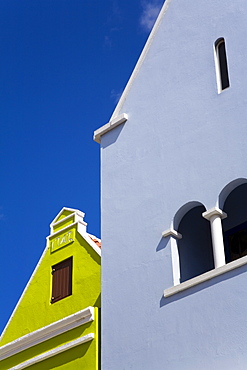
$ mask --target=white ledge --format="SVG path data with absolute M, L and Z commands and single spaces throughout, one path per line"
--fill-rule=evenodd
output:
M 94 320 L 94 308 L 90 306 L 89 307 L 76 313 L 66 317 L 49 325 L 30 333 L 15 340 L 1 347 L 0 348 L 0 361 L 33 346 L 41 343 L 58 335 L 82 325 L 89 322 Z
M 121 124 L 127 121 L 128 119 L 128 115 L 125 113 L 123 113 L 112 120 L 98 129 L 94 132 L 94 141 L 100 143 L 101 139 L 101 136 Z
M 169 288 L 165 290 L 164 291 L 164 297 L 168 297 L 175 294 L 195 286 L 199 284 L 214 278 L 227 272 L 235 269 L 247 264 L 247 256 L 245 256 L 237 260 L 231 262 L 225 265 L 209 271 L 203 274 L 186 281 L 178 285 Z
M 67 221 L 72 218 L 75 218 L 75 221 L 73 222 L 78 222 L 78 221 L 87 226 L 87 224 L 83 219 L 84 216 L 78 215 L 79 214 L 75 212 L 67 216 L 56 222 L 52 222 L 50 225 L 50 229 L 51 227 L 54 231 L 54 227 L 56 227 L 60 225 L 58 224 L 62 224 L 62 223 Z M 61 228 L 60 230 L 62 230 Z
M 8 370 L 21 370 L 32 365 L 45 360 L 56 355 L 72 348 L 79 345 L 87 342 L 93 339 L 94 339 L 94 335 L 95 334 L 91 333 L 87 335 L 86 335 L 75 340 L 69 342 L 63 345 L 51 350 L 44 353 L 24 362 L 13 367 Z
M 227 214 L 217 207 L 214 207 L 209 210 L 202 213 L 202 215 L 205 219 L 210 220 L 212 216 L 218 216 L 222 219 L 226 218 L 227 216 Z
M 163 232 L 162 233 L 162 237 L 165 237 L 163 238 L 170 236 L 171 236 L 177 239 L 181 239 L 182 237 L 182 235 L 175 230 L 171 228 L 169 229 L 168 229 Z
M 75 222 L 66 226 L 62 229 L 59 230 L 53 233 L 52 233 L 48 236 L 45 238 L 48 240 L 52 239 L 53 237 L 61 233 L 64 233 L 66 230 L 71 228 L 77 225 L 78 225 L 78 221 L 76 222 Z

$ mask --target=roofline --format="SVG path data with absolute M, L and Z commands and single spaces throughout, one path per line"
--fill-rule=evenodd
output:
M 23 291 L 15 307 L 10 316 L 8 321 L 3 330 L 1 334 L 0 339 L 1 340 L 14 315 L 19 305 L 27 290 L 36 272 L 41 264 L 42 261 L 47 251 L 48 247 L 48 242 L 39 260 L 32 273 L 30 278 Z
M 100 144 L 100 138 L 102 135 L 116 127 L 114 124 L 115 120 L 118 120 L 122 115 L 120 117 L 120 112 L 134 81 L 139 71 L 149 49 L 156 34 L 161 23 L 161 21 L 168 8 L 169 5 L 172 0 L 165 0 L 165 1 L 156 20 L 145 45 L 136 64 L 132 73 L 128 81 L 116 107 L 108 123 L 102 126 L 94 132 L 94 140 Z M 127 113 L 122 113 L 125 115 L 128 117 Z
M 21 295 L 4 328 L 0 336 L 0 341 L 3 336 L 12 319 L 28 288 L 36 272 L 41 264 L 42 261 L 46 253 L 49 248 L 49 238 L 55 235 L 53 234 L 46 237 L 46 246 L 35 268 L 34 269 L 32 274 Z M 101 259 L 101 248 L 99 248 L 97 244 L 91 239 L 87 232 L 83 231 L 81 226 L 83 226 L 80 222 L 76 222 L 73 224 L 68 226 L 66 229 L 72 226 L 74 226 L 73 227 L 77 225 L 77 231 L 82 237 L 91 247 L 99 256 Z M 64 229 L 63 229 L 58 232 L 63 232 Z

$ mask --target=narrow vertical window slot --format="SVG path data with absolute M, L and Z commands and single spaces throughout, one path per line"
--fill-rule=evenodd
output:
M 219 38 L 215 43 L 215 55 L 216 69 L 216 73 L 218 88 L 218 93 L 220 93 L 224 90 L 228 88 L 230 85 L 228 71 L 228 70 L 225 41 L 224 38 Z

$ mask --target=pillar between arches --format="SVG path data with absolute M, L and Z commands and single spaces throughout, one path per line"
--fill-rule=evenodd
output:
M 215 207 L 201 214 L 206 219 L 210 221 L 211 229 L 211 233 L 213 249 L 214 262 L 215 268 L 225 265 L 225 255 L 223 238 L 222 225 L 221 219 L 227 218 L 227 214 L 221 210 L 217 207 Z

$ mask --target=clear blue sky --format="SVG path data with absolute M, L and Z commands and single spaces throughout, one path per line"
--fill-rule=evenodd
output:
M 141 52 L 163 0 L 20 0 L 0 0 L 0 163 L 1 175 L 0 198 L 0 252 L 1 258 L 0 281 L 0 331 L 1 333 L 45 247 L 50 223 L 57 214 L 64 206 L 78 209 L 86 213 L 85 220 L 88 224 L 88 231 L 100 237 L 100 178 L 99 145 L 92 140 L 94 130 L 107 123 Z

